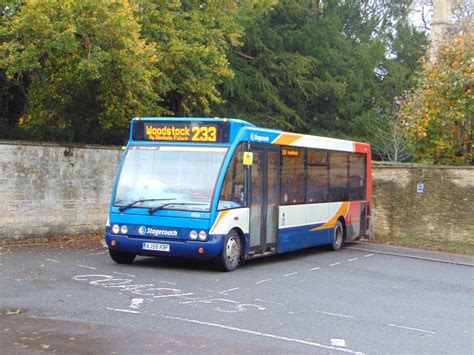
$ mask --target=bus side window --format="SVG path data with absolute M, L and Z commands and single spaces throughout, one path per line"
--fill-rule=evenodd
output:
M 301 204 L 305 203 L 305 152 L 304 148 L 288 147 L 283 146 L 281 149 L 281 184 L 280 203 L 284 205 Z
M 329 171 L 330 201 L 334 202 L 339 201 L 345 201 L 349 200 L 349 154 L 342 152 L 331 152 L 329 159 Z
M 313 149 L 307 149 L 307 199 L 306 203 L 320 203 L 328 201 L 328 173 L 327 152 Z
M 366 159 L 365 155 L 361 154 L 352 153 L 350 156 L 350 165 L 349 163 L 350 171 L 350 200 L 364 200 L 366 197 L 366 193 L 365 189 L 366 183 Z
M 243 143 L 241 143 L 235 151 L 225 176 L 218 204 L 218 210 L 223 210 L 225 209 L 243 207 L 245 204 L 244 184 L 245 170 L 243 163 Z

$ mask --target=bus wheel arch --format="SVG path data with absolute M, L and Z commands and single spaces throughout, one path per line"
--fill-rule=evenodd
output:
M 230 230 L 224 239 L 223 246 L 221 254 L 217 257 L 215 261 L 217 266 L 220 270 L 228 272 L 233 271 L 238 267 L 241 261 L 242 255 L 243 245 L 242 240 L 242 236 L 235 228 Z
M 240 257 L 243 258 L 245 253 L 246 242 L 244 234 L 242 230 L 238 227 L 233 227 L 231 231 L 233 230 L 239 235 L 241 246 L 241 253 Z M 229 232 L 230 234 L 230 231 Z
M 335 251 L 340 250 L 342 247 L 345 241 L 346 237 L 346 225 L 345 220 L 341 215 L 338 219 L 334 228 L 334 231 L 333 240 L 331 244 L 331 249 Z

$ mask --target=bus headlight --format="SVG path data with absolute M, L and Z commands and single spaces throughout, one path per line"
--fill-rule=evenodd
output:
M 118 234 L 120 230 L 120 229 L 119 225 L 115 224 L 114 224 L 112 228 L 112 230 L 114 234 Z
M 191 239 L 195 240 L 196 239 L 198 238 L 198 233 L 194 230 L 192 230 L 189 235 Z
M 126 234 L 128 231 L 128 227 L 126 225 L 122 225 L 120 230 L 122 234 Z
M 199 234 L 199 239 L 203 241 L 206 240 L 207 236 L 206 232 L 204 231 L 200 231 Z

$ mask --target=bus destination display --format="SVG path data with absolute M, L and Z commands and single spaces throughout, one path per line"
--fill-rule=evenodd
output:
M 192 121 L 188 122 L 180 121 L 143 121 L 134 121 L 133 132 L 133 139 L 136 140 L 180 142 L 197 142 L 217 143 L 228 142 L 229 138 L 229 126 L 227 122 L 214 122 Z

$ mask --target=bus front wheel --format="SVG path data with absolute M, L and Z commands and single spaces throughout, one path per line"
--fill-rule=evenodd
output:
M 223 249 L 221 255 L 216 259 L 219 269 L 229 272 L 234 270 L 238 267 L 240 260 L 242 248 L 242 245 L 239 234 L 234 230 L 232 230 L 226 235 L 223 245 Z
M 126 252 L 122 252 L 109 249 L 109 253 L 112 260 L 119 264 L 129 264 L 133 262 L 136 256 L 136 254 Z
M 334 229 L 334 236 L 333 241 L 331 245 L 332 250 L 336 251 L 341 249 L 342 246 L 344 241 L 344 229 L 341 220 L 338 220 Z

